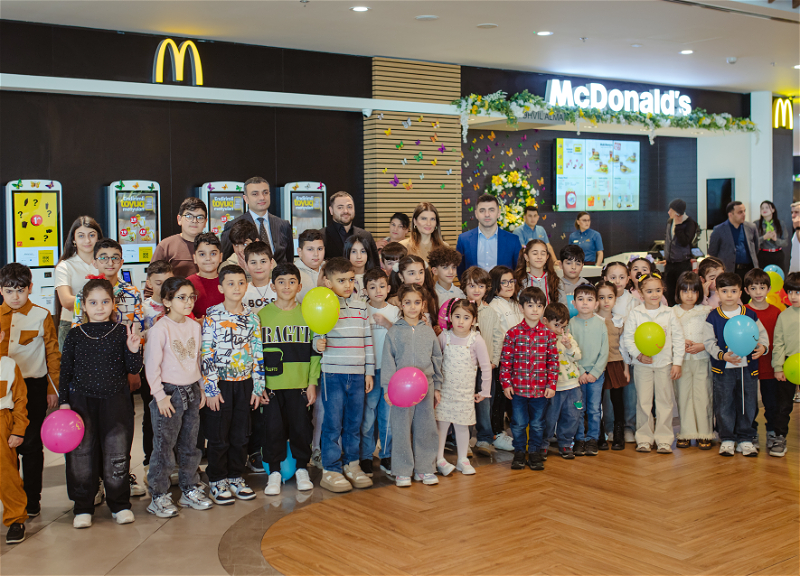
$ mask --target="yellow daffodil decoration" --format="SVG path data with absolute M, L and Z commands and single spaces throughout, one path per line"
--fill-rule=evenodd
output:
M 491 177 L 491 185 L 487 187 L 486 193 L 496 196 L 500 204 L 500 217 L 498 222 L 501 228 L 512 231 L 524 223 L 524 210 L 527 205 L 536 205 L 538 193 L 529 183 L 530 174 L 516 170 L 499 173 Z

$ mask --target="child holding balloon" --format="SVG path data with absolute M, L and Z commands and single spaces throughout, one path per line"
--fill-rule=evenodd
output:
M 793 408 L 793 394 L 800 382 L 800 273 L 795 272 L 788 275 L 784 284 L 791 306 L 780 314 L 775 326 L 772 355 L 772 365 L 775 376 L 775 438 L 769 452 L 771 456 L 781 457 L 786 455 L 786 439 L 790 415 Z
M 704 342 L 706 350 L 711 356 L 713 379 L 713 398 L 716 423 L 721 442 L 719 454 L 723 456 L 734 456 L 736 441 L 740 444 L 742 455 L 750 457 L 758 456 L 758 452 L 753 443 L 756 433 L 753 423 L 757 408 L 757 396 L 758 358 L 767 351 L 769 343 L 768 334 L 754 311 L 740 304 L 742 280 L 736 273 L 723 273 L 716 278 L 715 282 L 720 305 L 709 313 L 704 328 Z
M 442 354 L 441 347 L 433 329 L 422 321 L 423 308 L 428 296 L 424 288 L 416 284 L 404 284 L 397 290 L 402 317 L 387 331 L 382 355 L 381 385 L 385 393 L 385 399 L 390 406 L 390 425 L 393 437 L 392 452 L 392 469 L 398 488 L 411 486 L 411 476 L 425 485 L 437 485 L 435 462 L 438 436 L 434 412 L 440 398 L 443 378 L 442 373 Z M 418 381 L 403 382 L 396 380 L 403 377 L 402 369 L 412 367 L 424 374 L 426 382 L 421 384 L 422 390 L 417 390 Z M 404 394 L 395 395 L 395 386 L 406 384 L 414 390 L 403 389 Z
M 640 452 L 650 452 L 654 442 L 657 446 L 657 452 L 663 454 L 672 453 L 671 443 L 675 440 L 672 424 L 672 413 L 674 401 L 674 391 L 672 381 L 681 377 L 685 348 L 685 341 L 682 327 L 673 310 L 662 302 L 664 289 L 661 275 L 655 272 L 639 277 L 638 282 L 644 302 L 630 313 L 624 327 L 623 342 L 632 357 L 637 397 L 637 411 L 636 450 Z M 656 412 L 654 421 L 652 410 L 654 402 Z

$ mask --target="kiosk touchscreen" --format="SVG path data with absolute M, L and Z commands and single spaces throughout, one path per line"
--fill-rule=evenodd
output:
M 326 186 L 320 182 L 291 182 L 281 188 L 280 205 L 282 209 L 281 217 L 291 222 L 295 256 L 298 252 L 298 236 L 307 229 L 320 229 L 326 227 Z
M 33 290 L 30 296 L 31 301 L 55 313 L 54 267 L 58 261 L 62 237 L 60 216 L 62 188 L 60 182 L 48 180 L 26 180 L 20 179 L 7 183 L 6 188 L 6 210 L 7 261 L 21 263 L 31 268 L 33 285 Z
M 244 183 L 239 181 L 217 181 L 204 183 L 196 192 L 199 198 L 204 201 L 209 211 L 207 226 L 206 230 L 218 235 L 221 234 L 226 223 L 231 221 L 243 214 L 246 208 L 243 197 Z
M 146 280 L 146 269 L 160 240 L 160 185 L 156 182 L 144 180 L 121 180 L 113 183 L 107 187 L 107 211 L 109 236 L 119 242 L 122 248 L 124 264 L 120 272 L 120 277 L 143 291 Z

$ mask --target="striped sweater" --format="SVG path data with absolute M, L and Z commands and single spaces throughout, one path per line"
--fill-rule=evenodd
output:
M 364 374 L 368 376 L 374 376 L 375 370 L 374 349 L 369 322 L 369 316 L 366 302 L 356 299 L 344 299 L 339 297 L 340 308 L 339 319 L 336 325 L 327 335 L 315 335 L 313 347 L 316 352 L 318 343 L 321 338 L 326 338 L 326 347 L 322 357 L 321 366 L 322 372 L 342 374 Z

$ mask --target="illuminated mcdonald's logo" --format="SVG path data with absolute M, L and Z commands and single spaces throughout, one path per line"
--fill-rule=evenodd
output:
M 793 109 L 791 99 L 787 98 L 775 98 L 773 105 L 773 128 L 782 128 L 793 129 Z
M 192 84 L 196 86 L 203 86 L 203 75 L 202 66 L 198 49 L 194 42 L 190 40 L 183 41 L 179 48 L 174 40 L 168 38 L 160 42 L 155 55 L 153 81 L 156 83 L 163 83 L 164 79 L 164 63 L 168 48 L 171 54 L 172 74 L 173 79 L 177 82 L 182 82 L 184 75 L 184 62 L 187 52 L 191 47 L 192 57 L 190 61 L 192 72 Z

